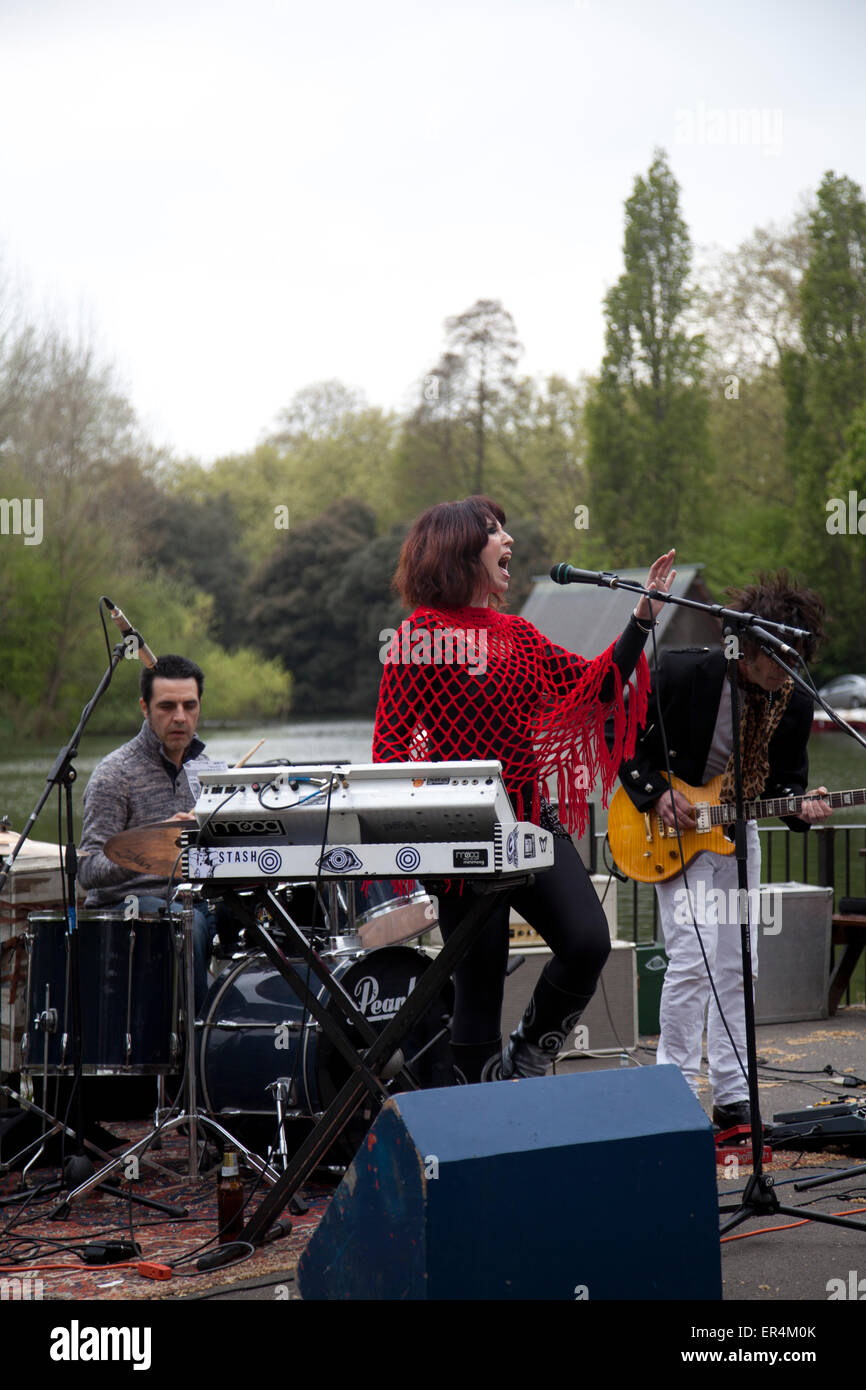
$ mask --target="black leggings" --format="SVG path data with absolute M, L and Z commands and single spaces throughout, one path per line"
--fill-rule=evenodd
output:
M 538 990 L 534 1031 L 539 1034 L 559 1026 L 563 1016 L 586 1003 L 593 994 L 611 947 L 607 920 L 586 870 L 570 838 L 554 837 L 554 866 L 538 874 L 533 884 L 517 888 L 503 900 L 454 974 L 455 1000 L 451 1040 L 456 1044 L 479 1044 L 495 1038 L 500 1034 L 502 1005 L 509 948 L 509 918 L 511 905 L 537 931 L 554 953 L 541 976 L 554 990 Z M 446 942 L 469 908 L 472 891 L 466 886 L 462 894 L 456 890 L 439 894 L 439 924 Z

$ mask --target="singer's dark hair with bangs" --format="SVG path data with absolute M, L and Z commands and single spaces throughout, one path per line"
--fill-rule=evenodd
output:
M 823 621 L 826 610 L 824 602 L 818 594 L 796 581 L 784 568 L 774 574 L 760 573 L 754 583 L 741 588 L 726 589 L 729 607 L 742 612 L 752 612 L 764 619 L 808 630 L 811 635 L 807 638 L 789 640 L 788 644 L 796 648 L 805 661 L 811 661 L 825 636 Z M 761 649 L 745 636 L 743 645 L 746 658 L 752 661 Z
M 458 607 L 470 605 L 477 589 L 482 569 L 479 556 L 497 522 L 504 526 L 506 517 L 502 508 L 488 496 L 476 495 L 460 501 L 439 503 L 428 509 L 415 521 L 404 542 L 392 584 L 406 606 L 411 608 L 419 605 Z
M 159 657 L 153 669 L 142 666 L 140 677 L 140 695 L 149 709 L 151 703 L 154 678 L 160 677 L 171 680 L 195 678 L 197 684 L 199 700 L 201 698 L 204 681 L 204 675 L 200 667 L 191 660 L 175 654 L 168 654 Z

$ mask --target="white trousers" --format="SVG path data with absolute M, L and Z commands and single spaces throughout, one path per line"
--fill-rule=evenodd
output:
M 677 1064 L 696 1096 L 701 1063 L 704 1022 L 706 1015 L 709 1076 L 715 1106 L 747 1099 L 745 1022 L 737 863 L 735 856 L 703 851 L 687 868 L 688 894 L 681 875 L 656 886 L 665 947 L 669 962 L 662 990 L 657 1062 Z M 757 978 L 757 939 L 760 928 L 758 912 L 761 859 L 757 823 L 747 822 L 747 880 L 750 893 L 752 975 Z M 721 1007 L 737 1049 L 733 1049 L 711 990 L 692 915 L 692 908 Z

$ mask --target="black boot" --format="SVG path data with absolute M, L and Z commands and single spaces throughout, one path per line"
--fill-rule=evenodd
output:
M 523 1031 L 524 1024 L 522 1019 L 516 1030 L 511 1034 L 502 1059 L 502 1080 L 546 1075 L 551 1056 L 536 1045 L 526 1041 Z
M 569 994 L 551 983 L 545 973 L 539 977 L 532 996 L 518 1028 L 512 1033 L 503 1058 L 502 1079 L 545 1075 L 550 1063 L 563 1048 L 566 1038 L 578 1022 L 591 996 Z
M 472 1084 L 502 1079 L 502 1051 L 501 1036 L 490 1041 L 477 1044 L 451 1044 L 455 1081 L 459 1084 Z

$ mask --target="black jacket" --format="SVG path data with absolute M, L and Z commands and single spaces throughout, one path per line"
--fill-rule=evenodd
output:
M 635 757 L 622 763 L 618 773 L 625 789 L 639 811 L 649 810 L 668 785 L 660 773 L 666 767 L 659 721 L 659 705 L 663 716 L 672 773 L 692 786 L 701 785 L 718 712 L 723 682 L 726 678 L 726 662 L 721 648 L 690 648 L 663 653 L 653 680 L 645 729 L 639 734 Z M 758 799 L 806 792 L 808 771 L 807 744 L 812 724 L 812 703 L 802 690 L 795 689 L 769 745 L 769 776 Z M 795 817 L 785 817 L 785 823 L 793 830 L 806 831 L 809 824 Z

